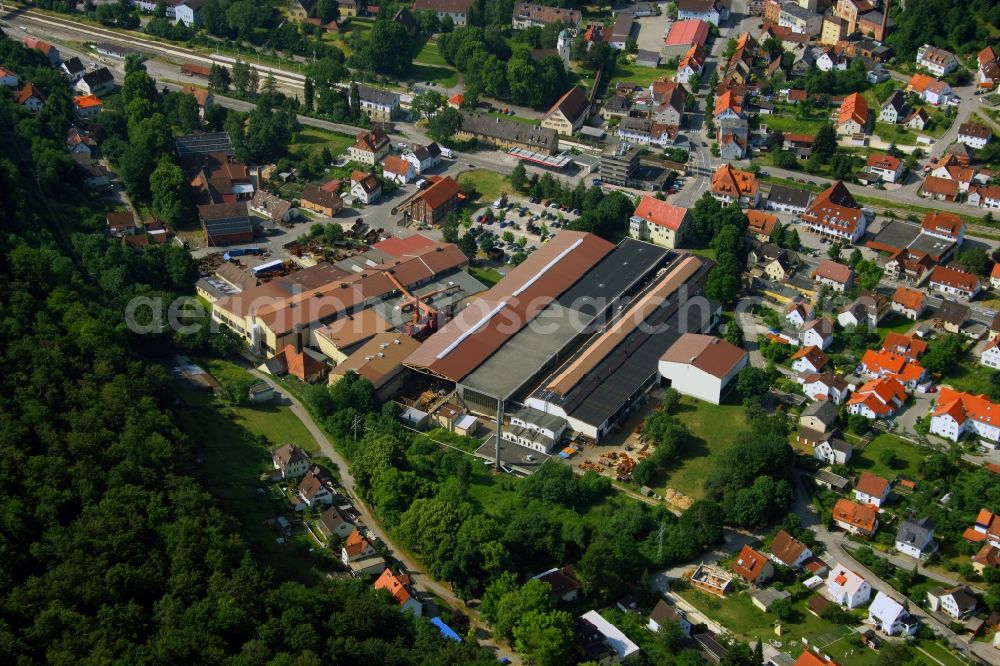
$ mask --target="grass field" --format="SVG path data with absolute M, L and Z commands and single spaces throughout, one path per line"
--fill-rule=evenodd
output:
M 989 394 L 992 387 L 992 377 L 998 371 L 979 365 L 972 365 L 972 361 L 966 361 L 958 366 L 953 372 L 943 379 L 942 383 L 952 386 L 956 390 L 975 394 L 984 393 Z
M 494 268 L 479 266 L 474 266 L 469 268 L 469 272 L 477 279 L 488 287 L 491 287 L 501 280 L 503 276 Z
M 677 415 L 690 429 L 694 436 L 694 442 L 689 450 L 680 452 L 680 461 L 668 469 L 666 486 L 677 490 L 696 499 L 703 496 L 702 481 L 715 464 L 714 456 L 730 445 L 734 440 L 735 435 L 746 425 L 744 409 L 733 397 L 725 404 L 717 406 L 688 397 L 683 397 Z
M 509 121 L 530 125 L 537 125 L 541 120 L 521 117 L 520 116 L 498 113 L 500 112 L 487 112 L 487 115 L 502 118 Z
M 905 334 L 917 323 L 910 320 L 898 313 L 894 312 L 890 312 L 877 326 L 877 333 L 883 340 L 887 333 L 892 332 Z
M 918 655 L 926 660 L 929 659 L 932 663 L 939 664 L 943 666 L 962 666 L 968 663 L 957 654 L 935 642 L 922 639 L 918 639 L 913 646 Z
M 266 436 L 273 448 L 289 441 L 312 453 L 318 452 L 318 444 L 299 419 L 287 406 L 274 404 L 228 407 L 227 411 L 231 413 L 233 422 L 252 432 Z M 253 376 L 237 365 L 229 361 L 219 359 L 199 360 L 207 370 L 222 383 L 229 381 L 254 380 Z
M 677 593 L 708 616 L 726 627 L 741 639 L 753 641 L 760 639 L 764 641 L 775 638 L 774 625 L 777 619 L 773 614 L 760 611 L 753 603 L 747 591 L 741 591 L 723 600 L 689 587 Z M 808 598 L 813 594 L 799 585 L 793 585 L 787 589 L 792 595 L 794 613 L 791 619 L 782 625 L 782 650 L 797 656 L 802 650 L 801 638 L 805 637 L 810 641 L 822 646 L 838 646 L 829 656 L 836 656 L 839 662 L 847 651 L 861 646 L 849 628 L 832 624 L 808 612 L 806 607 Z M 874 654 L 867 650 L 874 657 L 869 661 L 850 661 L 851 664 L 867 665 L 875 663 Z
M 177 392 L 182 401 L 175 409 L 176 422 L 196 447 L 198 464 L 194 472 L 226 513 L 240 521 L 241 531 L 258 557 L 285 577 L 308 583 L 336 568 L 336 560 L 329 551 L 315 546 L 304 529 L 294 529 L 292 537 L 283 544 L 277 543 L 278 534 L 266 524 L 267 520 L 283 514 L 295 525 L 287 500 L 277 488 L 259 480 L 261 474 L 271 467 L 270 454 L 279 442 L 295 441 L 308 450 L 316 451 L 315 442 L 286 407 L 248 407 L 232 408 L 203 393 L 192 394 L 182 389 Z M 220 382 L 249 377 L 246 372 L 231 362 L 220 360 L 199 360 Z M 253 435 L 263 435 L 268 442 L 262 443 Z
M 480 202 L 494 201 L 503 192 L 511 192 L 511 187 L 507 178 L 501 174 L 483 169 L 474 169 L 459 174 L 458 181 L 460 185 L 474 188 L 479 195 Z
M 440 52 L 435 41 L 429 39 L 414 58 L 414 62 L 436 66 L 450 67 L 450 66 Z
M 347 150 L 355 141 L 354 137 L 317 128 L 305 126 L 293 135 L 290 150 L 294 151 L 298 148 L 329 148 L 332 155 L 336 156 Z
M 655 81 L 662 78 L 671 79 L 676 73 L 676 69 L 670 69 L 663 67 L 653 68 L 640 66 L 632 64 L 619 64 L 616 68 L 614 74 L 609 81 L 609 85 L 613 85 L 618 82 L 625 81 L 646 87 Z
M 919 477 L 918 466 L 926 455 L 919 449 L 905 441 L 891 434 L 881 434 L 876 437 L 861 451 L 857 451 L 852 459 L 852 464 L 856 469 L 870 472 L 891 480 L 897 475 L 901 475 L 914 479 Z M 895 456 L 895 460 L 890 468 L 879 459 L 885 451 L 891 451 Z
M 778 130 L 785 132 L 807 134 L 815 135 L 818 130 L 827 120 L 825 117 L 815 117 L 807 119 L 798 118 L 793 115 L 784 114 L 760 115 L 761 125 L 766 125 L 769 130 Z
M 458 72 L 450 67 L 435 66 L 413 63 L 408 80 L 418 84 L 421 83 L 433 83 L 445 88 L 451 88 L 457 85 L 458 79 Z M 445 91 L 440 91 L 443 95 Z

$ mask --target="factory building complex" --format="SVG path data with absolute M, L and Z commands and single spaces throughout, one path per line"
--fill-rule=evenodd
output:
M 564 438 L 602 439 L 645 403 L 650 390 L 665 383 L 660 360 L 684 335 L 708 333 L 718 321 L 720 306 L 700 296 L 712 261 L 630 238 L 616 245 L 593 234 L 564 230 L 488 289 L 468 272 L 468 260 L 457 246 L 416 235 L 376 242 L 365 252 L 334 263 L 323 262 L 264 282 L 226 280 L 232 266 L 215 278 L 222 293 L 213 303 L 213 319 L 235 331 L 255 353 L 267 359 L 262 369 L 295 374 L 306 381 L 338 381 L 351 372 L 372 381 L 381 400 L 397 400 L 404 405 L 404 418 L 419 422 L 470 422 L 462 414 L 475 416 L 489 430 L 481 451 L 509 450 L 508 458 L 521 459 L 552 452 Z M 422 413 L 400 394 L 431 384 L 450 415 Z

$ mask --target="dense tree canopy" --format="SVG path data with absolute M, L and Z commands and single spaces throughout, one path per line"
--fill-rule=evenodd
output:
M 189 293 L 198 274 L 191 257 L 179 248 L 159 246 L 136 252 L 103 235 L 105 208 L 67 179 L 58 184 L 58 196 L 41 196 L 34 176 L 51 141 L 61 144 L 63 134 L 48 138 L 39 132 L 38 119 L 1 98 L 0 125 L 6 148 L 0 156 L 0 312 L 0 352 L 5 366 L 0 382 L 0 512 L 5 518 L 0 524 L 0 660 L 10 664 L 49 663 L 495 663 L 495 658 L 473 646 L 445 641 L 426 620 L 414 621 L 362 582 L 323 578 L 308 586 L 277 577 L 254 560 L 237 528 L 239 521 L 219 510 L 214 499 L 190 475 L 199 451 L 173 423 L 175 396 L 162 361 L 182 344 L 208 344 L 203 336 L 182 341 L 169 331 L 143 336 L 130 333 L 123 323 L 126 302 L 135 295 Z M 8 40 L 0 38 L 0 53 L 12 52 Z

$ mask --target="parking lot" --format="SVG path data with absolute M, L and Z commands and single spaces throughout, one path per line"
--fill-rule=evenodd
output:
M 491 234 L 497 248 L 504 252 L 504 261 L 508 262 L 513 255 L 522 250 L 528 254 L 536 250 L 548 239 L 554 237 L 565 224 L 577 219 L 580 211 L 570 210 L 551 203 L 548 207 L 540 200 L 508 197 L 506 203 L 498 208 L 495 202 L 487 202 L 472 214 L 473 224 L 469 231 L 479 237 L 483 234 Z M 505 241 L 504 237 L 509 233 L 513 237 L 513 241 Z M 548 232 L 543 236 L 542 231 Z

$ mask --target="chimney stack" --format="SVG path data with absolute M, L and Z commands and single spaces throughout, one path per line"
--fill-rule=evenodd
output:
M 297 324 L 295 328 L 295 354 L 301 354 L 303 345 L 302 342 L 302 333 L 303 333 L 301 324 Z
M 887 35 L 887 27 L 889 16 L 889 12 L 891 0 L 884 0 L 884 11 L 882 19 L 881 28 L 881 33 L 879 36 L 879 42 L 884 41 Z

